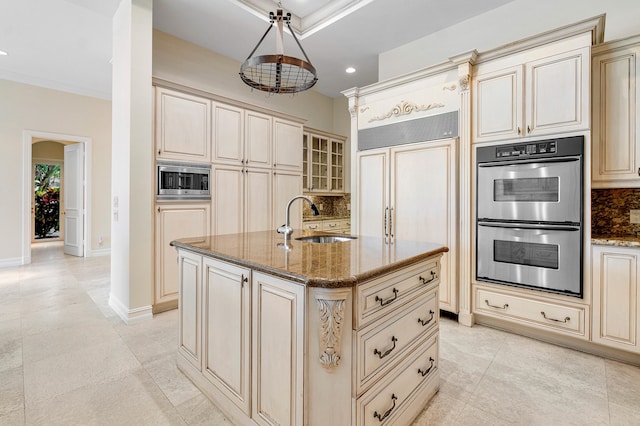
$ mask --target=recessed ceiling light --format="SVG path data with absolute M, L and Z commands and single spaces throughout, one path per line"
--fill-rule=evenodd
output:
M 0 56 L 7 56 L 8 54 L 6 51 L 0 50 Z
M 355 73 L 356 69 L 353 67 L 349 67 L 345 70 L 346 72 L 347 73 Z

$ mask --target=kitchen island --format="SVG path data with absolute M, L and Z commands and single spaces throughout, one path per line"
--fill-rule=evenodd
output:
M 267 231 L 176 240 L 171 243 L 179 251 L 179 333 L 178 366 L 237 425 L 329 425 L 408 424 L 422 411 L 439 387 L 438 350 L 438 293 L 441 255 L 449 249 L 438 244 L 403 241 L 387 244 L 381 238 L 361 237 L 330 243 L 303 242 L 294 238 L 314 233 L 296 231 L 293 238 L 283 245 L 283 236 L 273 231 Z

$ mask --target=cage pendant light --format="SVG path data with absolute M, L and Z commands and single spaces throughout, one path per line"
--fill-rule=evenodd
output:
M 318 80 L 316 71 L 290 26 L 291 13 L 284 15 L 282 9 L 277 9 L 276 14 L 269 12 L 270 25 L 256 46 L 242 65 L 239 73 L 242 80 L 251 87 L 263 91 L 276 94 L 283 93 L 297 93 L 308 89 L 314 86 Z M 276 54 L 252 57 L 275 23 L 277 24 L 276 47 Z M 284 55 L 283 42 L 283 27 L 285 23 L 303 54 L 306 60 Z

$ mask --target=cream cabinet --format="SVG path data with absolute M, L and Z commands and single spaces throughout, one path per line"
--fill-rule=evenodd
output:
M 271 169 L 240 167 L 221 164 L 214 164 L 212 168 L 212 198 L 214 206 L 212 232 L 217 235 L 274 229 L 272 217 L 273 189 L 273 177 Z
M 210 205 L 206 203 L 201 203 L 181 204 L 165 204 L 156 206 L 155 236 L 155 271 L 154 302 L 153 311 L 158 312 L 177 307 L 178 289 L 178 264 L 176 250 L 169 245 L 171 241 L 182 238 L 191 238 L 195 241 L 210 234 Z
M 202 302 L 202 257 L 191 252 L 179 251 L 176 264 L 176 276 L 180 287 L 179 291 L 178 346 L 178 354 L 193 368 L 201 372 L 202 358 L 202 312 L 201 308 Z
M 202 291 L 202 322 L 208 326 L 203 329 L 202 354 L 202 373 L 205 378 L 247 415 L 250 415 L 251 373 L 250 358 L 251 338 L 251 283 L 251 270 L 226 262 L 204 257 L 202 267 L 203 274 Z
M 213 147 L 213 162 L 217 164 L 227 164 L 245 167 L 272 168 L 272 116 L 224 104 L 213 102 L 213 117 L 214 127 L 212 143 Z
M 592 188 L 610 187 L 640 187 L 640 107 L 639 109 L 640 95 L 640 37 L 633 38 L 605 44 L 594 48 L 593 65 L 593 98 L 592 161 Z
M 638 340 L 640 336 L 640 249 L 608 246 L 592 246 L 592 253 L 593 319 L 592 341 L 600 344 L 631 352 L 640 353 L 640 344 Z
M 203 162 L 209 162 L 211 158 L 210 148 L 211 134 L 211 100 L 160 87 L 155 87 L 155 132 L 156 152 L 157 158 Z
M 440 308 L 452 312 L 458 312 L 457 295 L 457 227 L 458 213 L 457 194 L 458 190 L 456 140 L 449 139 L 395 147 L 362 151 L 357 154 L 357 195 L 358 215 L 356 235 L 383 237 L 390 245 L 397 239 L 435 242 L 449 247 L 449 252 L 444 254 L 442 260 L 442 276 L 440 282 Z
M 252 418 L 258 425 L 304 425 L 304 396 L 305 316 L 305 287 L 262 273 L 254 273 L 252 283 L 253 340 L 252 345 L 253 356 L 252 361 L 252 383 L 253 395 Z
M 345 142 L 346 138 L 319 131 L 309 129 L 305 129 L 303 140 L 303 169 L 304 191 L 317 194 L 326 193 L 345 193 L 345 178 L 344 174 L 345 164 Z
M 301 171 L 287 170 L 273 170 L 273 193 L 272 216 L 273 220 L 271 229 L 275 229 L 285 223 L 286 219 L 286 208 L 289 201 L 296 196 L 302 194 L 302 176 Z M 302 229 L 302 200 L 298 200 L 291 205 L 290 212 L 290 226 L 294 229 Z
M 534 52 L 528 52 L 527 59 L 537 55 L 541 58 L 493 71 L 493 64 L 479 64 L 473 82 L 473 142 L 483 142 L 517 138 L 583 130 L 589 130 L 590 122 L 589 100 L 590 96 L 590 49 L 587 47 L 560 53 L 548 55 L 553 49 L 541 48 Z
M 273 119 L 273 168 L 280 170 L 287 170 L 302 173 L 302 157 L 303 149 L 302 145 L 303 139 L 303 129 L 301 124 L 275 117 Z

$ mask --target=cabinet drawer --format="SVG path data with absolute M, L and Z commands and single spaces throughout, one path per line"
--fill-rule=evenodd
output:
M 303 222 L 303 230 L 307 230 L 318 231 L 322 230 L 322 222 Z
M 331 221 L 324 221 L 322 224 L 322 229 L 323 231 L 334 232 L 341 230 L 341 222 L 338 220 L 333 220 Z
M 390 274 L 372 281 L 359 285 L 356 290 L 356 328 L 360 328 L 407 303 L 439 284 L 439 261 L 431 260 L 399 273 Z
M 420 403 L 410 404 L 419 397 L 425 405 L 430 396 L 439 388 L 438 350 L 438 338 L 436 334 L 426 341 L 390 374 L 373 388 L 356 400 L 356 425 L 407 424 L 424 408 Z M 413 412 L 407 411 L 413 408 Z
M 553 301 L 543 301 L 476 287 L 475 292 L 475 313 L 484 314 L 494 317 L 509 319 L 535 326 L 542 329 L 558 331 L 586 338 L 585 325 L 585 307 L 562 305 Z
M 357 393 L 359 394 L 363 391 L 381 375 L 392 368 L 395 362 L 408 352 L 417 342 L 437 328 L 439 318 L 437 289 L 433 289 L 414 303 L 401 310 L 397 314 L 385 321 L 377 322 L 366 328 L 356 333 L 357 379 Z

